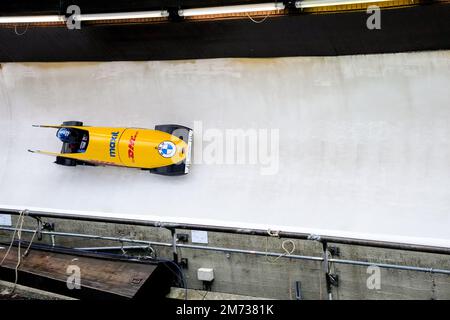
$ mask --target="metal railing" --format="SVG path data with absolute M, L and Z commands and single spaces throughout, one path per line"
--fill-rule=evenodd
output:
M 125 238 L 75 233 L 48 231 L 40 231 L 43 235 L 80 238 L 95 240 L 116 241 L 122 243 L 142 244 L 142 246 L 115 246 L 93 247 L 79 247 L 74 249 L 85 251 L 88 250 L 94 251 L 115 250 L 126 249 L 130 250 L 135 249 L 144 249 L 153 246 L 170 247 L 176 250 L 176 248 L 185 248 L 195 250 L 200 250 L 220 252 L 246 254 L 260 256 L 277 257 L 285 259 L 304 260 L 321 262 L 325 261 L 324 257 L 318 256 L 311 256 L 261 251 L 221 247 L 183 244 L 175 242 L 163 242 L 140 240 Z M 432 273 L 450 275 L 450 270 L 427 267 L 419 267 L 413 266 L 363 261 L 330 258 L 326 260 L 331 263 L 364 266 L 377 266 L 381 268 Z M 6 231 L 13 232 L 16 228 L 8 227 L 0 227 L 0 231 Z M 28 229 L 22 229 L 22 233 L 34 233 L 36 230 Z

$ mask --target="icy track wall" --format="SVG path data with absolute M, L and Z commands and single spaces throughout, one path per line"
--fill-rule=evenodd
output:
M 450 51 L 436 52 L 344 57 L 263 59 L 259 60 L 233 59 L 163 62 L 32 64 L 3 64 L 0 75 L 0 108 L 1 124 L 0 147 L 0 208 L 39 208 L 90 215 L 142 219 L 146 220 L 269 229 L 450 247 Z M 60 145 L 51 129 L 32 128 L 32 124 L 59 124 L 65 120 L 80 120 L 89 126 L 129 126 L 153 128 L 155 124 L 174 123 L 195 127 L 195 162 L 189 175 L 180 177 L 157 176 L 141 170 L 110 167 L 64 167 L 56 165 L 51 157 L 27 153 L 27 148 L 59 151 Z M 279 137 L 277 171 L 264 175 L 262 169 L 271 167 L 257 159 L 255 163 L 227 164 L 226 157 L 214 164 L 199 160 L 199 154 L 219 152 L 215 139 L 226 136 L 226 129 L 241 129 L 267 133 L 270 142 L 276 141 L 276 132 Z

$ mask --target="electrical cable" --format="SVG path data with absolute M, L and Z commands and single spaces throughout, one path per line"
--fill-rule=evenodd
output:
M 22 258 L 21 251 L 21 241 L 22 241 L 21 237 L 23 225 L 25 218 L 25 214 L 27 213 L 27 209 L 20 212 L 20 213 L 14 229 L 14 232 L 9 246 L 7 251 L 3 257 L 1 263 L 0 261 L 0 266 L 2 266 L 5 260 L 9 254 L 13 245 L 16 236 L 16 234 L 18 239 L 17 256 L 17 262 L 15 268 L 15 280 L 14 285 L 9 294 L 12 294 L 15 290 L 17 285 L 18 279 L 18 270 L 22 261 L 22 259 L 25 255 Z M 32 241 L 37 231 L 37 230 L 36 230 L 32 238 Z M 27 253 L 29 249 L 29 248 L 24 252 Z
M 266 258 L 270 263 L 276 263 L 281 257 L 288 256 L 294 253 L 296 248 L 295 242 L 294 241 L 290 239 L 287 239 L 282 242 L 281 247 L 284 251 L 284 253 L 282 253 L 274 259 L 270 259 L 266 254 Z M 267 254 L 268 248 L 268 238 L 266 238 L 266 252 Z M 286 249 L 286 244 L 289 243 L 290 243 L 292 247 L 290 250 L 287 247 Z
M 161 261 L 169 263 L 176 267 L 176 268 L 179 272 L 181 276 L 178 278 L 180 279 L 185 290 L 185 300 L 187 300 L 188 296 L 188 287 L 187 280 L 185 274 L 179 265 L 173 261 L 172 260 L 160 259 Z
M 257 24 L 263 23 L 271 14 L 270 12 L 264 17 L 260 20 L 257 20 L 251 17 L 249 13 L 247 12 L 246 14 L 249 19 L 253 22 Z M 277 7 L 278 3 L 278 1 L 275 1 L 275 7 Z M 278 10 L 280 10 L 279 8 Z
M 14 25 L 14 30 L 16 35 L 20 36 L 24 35 L 27 31 L 29 27 L 29 23 L 28 22 L 25 29 L 22 33 L 18 33 L 17 30 L 17 25 L 18 24 Z
M 260 20 L 256 20 L 249 15 L 249 13 L 246 13 L 247 17 L 253 22 L 259 24 L 259 23 L 263 23 L 270 15 L 269 13 L 264 17 Z
M 14 285 L 10 293 L 11 295 L 15 290 L 17 285 L 18 279 L 18 269 L 21 263 L 21 237 L 23 224 L 24 220 L 24 216 L 22 216 L 21 219 L 20 229 L 18 230 L 17 235 L 18 239 L 17 254 L 17 263 L 15 267 L 15 280 Z
M 26 210 L 22 210 L 24 211 L 20 211 L 17 222 L 16 221 L 16 226 L 15 226 L 11 241 L 7 250 L 5 254 L 0 262 L 0 267 L 2 266 L 6 258 L 9 254 L 14 242 L 15 236 L 16 238 L 17 231 L 23 215 L 28 211 Z
M 279 237 L 279 231 L 275 231 L 275 230 L 268 229 L 267 232 L 268 235 L 272 237 Z

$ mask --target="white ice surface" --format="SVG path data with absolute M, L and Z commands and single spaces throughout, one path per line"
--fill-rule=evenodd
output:
M 31 208 L 100 216 L 132 218 L 147 220 L 270 229 L 450 247 L 450 51 L 361 56 L 264 59 L 259 60 L 227 59 L 159 62 L 36 64 L 3 64 L 0 74 L 0 208 Z M 223 129 L 247 128 L 280 129 L 280 169 L 277 175 L 262 176 L 258 165 L 216 165 L 194 164 L 189 175 L 181 177 L 165 177 L 138 170 L 112 167 L 64 167 L 53 164 L 53 158 L 28 153 L 27 148 L 58 151 L 60 146 L 52 130 L 32 128 L 35 123 L 58 124 L 65 120 L 83 120 L 87 125 L 152 127 L 156 124 L 175 123 L 191 126 L 195 120 L 203 121 L 203 130 L 212 128 Z M 194 144 L 203 137 L 194 136 Z

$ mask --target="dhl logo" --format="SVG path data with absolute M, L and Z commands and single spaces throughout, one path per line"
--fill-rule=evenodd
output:
M 130 138 L 130 140 L 128 146 L 128 158 L 132 160 L 132 162 L 134 162 L 135 154 L 135 144 L 138 133 L 138 130 L 133 137 L 132 135 Z

